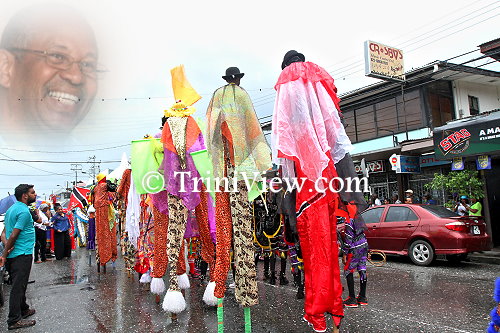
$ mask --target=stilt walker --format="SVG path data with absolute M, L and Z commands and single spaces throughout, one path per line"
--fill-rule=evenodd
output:
M 107 262 L 111 260 L 114 262 L 117 258 L 116 235 L 116 227 L 114 219 L 114 216 L 110 216 L 110 194 L 108 191 L 108 185 L 106 181 L 106 177 L 103 173 L 97 176 L 98 183 L 94 190 L 94 202 L 93 204 L 96 211 L 96 230 L 98 265 L 103 266 L 104 270 Z
M 284 175 L 305 180 L 302 190 L 297 192 L 296 203 L 297 229 L 304 262 L 305 286 L 304 320 L 308 322 L 317 333 L 327 331 L 325 313 L 331 313 L 334 324 L 334 331 L 337 331 L 343 316 L 342 289 L 338 259 L 338 247 L 336 233 L 336 217 L 342 212 L 343 200 L 337 192 L 337 185 L 331 181 L 334 177 L 345 177 L 353 166 L 349 155 L 352 145 L 341 122 L 339 103 L 333 79 L 324 69 L 313 63 L 305 61 L 305 56 L 292 49 L 287 52 L 283 60 L 281 74 L 275 87 L 277 95 L 273 117 L 273 161 L 281 167 Z
M 174 313 L 181 313 L 186 307 L 185 299 L 180 291 L 182 282 L 177 277 L 177 265 L 180 260 L 185 264 L 184 254 L 179 258 L 181 250 L 184 246 L 184 236 L 186 228 L 188 211 L 196 208 L 200 202 L 200 193 L 194 190 L 201 188 L 201 180 L 190 153 L 196 151 L 205 149 L 203 137 L 200 129 L 191 114 L 196 110 L 191 106 L 201 98 L 190 85 L 185 76 L 183 66 L 179 66 L 171 70 L 173 91 L 177 102 L 169 109 L 165 111 L 166 122 L 163 127 L 161 139 L 164 149 L 164 158 L 160 169 L 164 174 L 166 191 L 168 192 L 168 224 L 167 247 L 170 284 L 163 302 L 163 310 Z
M 234 251 L 235 275 L 235 295 L 237 302 L 245 308 L 246 332 L 251 328 L 250 313 L 250 306 L 258 304 L 258 295 L 254 257 L 253 235 L 252 228 L 252 210 L 248 197 L 248 190 L 243 177 L 244 174 L 251 180 L 262 175 L 271 167 L 270 150 L 265 139 L 250 98 L 247 92 L 239 86 L 240 80 L 244 75 L 237 67 L 231 67 L 226 70 L 226 75 L 222 77 L 228 84 L 216 90 L 213 95 L 207 111 L 207 149 L 212 158 L 215 179 L 221 179 L 228 176 L 228 189 L 220 188 L 221 192 L 216 192 L 216 257 L 215 270 L 206 292 L 214 287 L 214 295 L 218 299 L 218 312 L 222 317 L 223 305 L 222 299 L 226 290 L 226 280 L 230 265 L 230 250 L 232 244 Z M 238 181 L 233 183 L 235 175 Z

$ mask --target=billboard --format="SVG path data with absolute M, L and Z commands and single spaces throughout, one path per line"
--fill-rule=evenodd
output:
M 403 51 L 380 43 L 368 40 L 366 41 L 364 46 L 365 54 L 365 75 L 368 76 L 385 80 L 396 81 L 404 81 L 404 66 Z

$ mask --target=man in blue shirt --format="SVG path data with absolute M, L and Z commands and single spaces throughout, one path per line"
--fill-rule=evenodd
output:
M 56 214 L 52 217 L 51 222 L 53 222 L 54 234 L 54 249 L 56 260 L 61 260 L 65 257 L 70 258 L 71 256 L 71 240 L 69 235 L 69 231 L 70 225 L 68 216 L 64 213 L 63 209 L 60 205 L 55 207 Z
M 33 252 L 35 241 L 35 233 L 33 221 L 28 205 L 36 201 L 36 194 L 33 185 L 21 184 L 15 188 L 15 196 L 18 201 L 7 210 L 5 217 L 5 227 L 7 242 L 4 251 L 0 258 L 0 266 L 6 265 L 12 280 L 12 285 L 9 302 L 8 329 L 14 329 L 36 325 L 36 320 L 24 320 L 35 313 L 35 309 L 30 309 L 26 301 L 26 291 L 33 259 Z

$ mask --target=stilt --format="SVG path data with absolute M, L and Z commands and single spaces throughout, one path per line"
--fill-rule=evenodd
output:
M 252 332 L 251 323 L 251 316 L 250 307 L 245 307 L 244 309 L 245 327 L 245 333 L 250 333 Z
M 160 295 L 156 295 L 155 300 L 157 304 L 159 304 L 161 300 L 160 297 Z
M 103 273 L 106 274 L 106 264 L 104 264 L 103 267 Z
M 101 266 L 99 262 L 97 262 L 97 272 L 100 273 L 100 268 Z
M 219 333 L 223 333 L 224 331 L 224 317 L 223 302 L 223 298 L 219 298 L 218 300 L 217 307 L 217 314 L 218 324 L 218 328 L 217 332 Z

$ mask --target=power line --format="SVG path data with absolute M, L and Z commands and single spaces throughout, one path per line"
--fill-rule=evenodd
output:
M 22 152 L 41 153 L 56 154 L 77 153 L 85 152 L 94 151 L 106 150 L 119 148 L 123 147 L 130 146 L 130 144 L 122 144 L 124 145 L 120 145 L 111 147 L 100 148 L 90 149 L 80 150 L 60 151 L 53 151 L 33 150 L 29 150 L 17 149 L 13 148 L 1 147 L 0 149 L 7 150 L 17 151 Z
M 35 167 L 25 163 L 30 161 L 17 160 L 13 159 L 9 156 L 2 153 L 0 153 L 0 155 L 1 155 L 8 158 L 9 159 L 0 159 L 1 160 L 17 162 L 24 165 L 34 169 L 40 171 L 48 173 L 52 175 L 60 175 L 64 176 L 66 174 L 52 172 Z
M 10 158 L 8 159 L 4 159 L 0 158 L 0 161 L 14 162 L 18 162 L 23 164 L 26 163 L 38 163 L 59 164 L 83 164 L 81 163 L 91 164 L 94 162 L 90 161 L 58 161 L 38 160 L 34 160 L 14 159 Z M 117 163 L 122 162 L 119 160 L 112 160 L 108 161 L 101 161 L 98 163 Z M 46 172 L 51 172 L 40 169 L 37 170 L 40 170 Z M 54 174 L 58 175 L 62 175 L 64 174 L 54 173 Z M 36 169 L 38 168 L 36 168 L 29 165 L 26 166 L 28 166 Z M 6 155 L 0 153 L 1 155 L 6 156 Z

